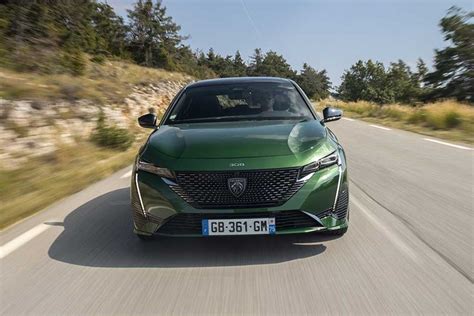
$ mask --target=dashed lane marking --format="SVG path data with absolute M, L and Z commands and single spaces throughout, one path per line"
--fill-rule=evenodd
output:
M 389 131 L 392 129 L 384 127 L 376 125 L 370 124 L 370 126 L 380 129 Z
M 472 150 L 472 148 L 467 147 L 459 145 L 457 145 L 441 141 L 433 139 L 428 138 L 424 138 L 424 140 L 429 141 L 431 142 L 440 144 L 452 147 L 465 150 Z

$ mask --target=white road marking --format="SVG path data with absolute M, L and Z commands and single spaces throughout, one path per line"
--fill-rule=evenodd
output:
M 42 223 L 36 226 L 0 247 L 0 259 L 2 259 L 31 240 L 42 233 L 53 226 Z
M 391 228 L 378 219 L 376 215 L 375 215 L 365 207 L 363 206 L 361 202 L 352 195 L 350 195 L 351 202 L 359 209 L 361 210 L 364 215 L 368 218 L 377 229 L 387 236 L 392 243 L 398 248 L 414 260 L 414 261 L 419 262 L 419 260 L 414 250 L 412 249 L 397 236 L 397 234 L 392 231 Z
M 356 121 L 354 119 L 343 117 L 342 119 L 344 120 L 351 121 Z
M 467 147 L 459 145 L 457 145 L 445 142 L 432 139 L 426 138 L 424 138 L 424 140 L 440 144 L 453 147 L 456 148 L 467 150 L 472 150 L 472 148 Z
M 388 130 L 388 131 L 392 129 L 388 128 L 376 125 L 370 124 L 370 126 L 384 130 Z
M 127 172 L 120 177 L 121 179 L 131 177 L 132 173 L 131 169 L 130 171 Z

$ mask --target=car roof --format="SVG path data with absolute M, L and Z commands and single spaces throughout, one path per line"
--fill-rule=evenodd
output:
M 218 85 L 236 84 L 247 83 L 291 83 L 291 80 L 283 78 L 275 77 L 232 77 L 228 78 L 222 78 L 202 80 L 195 82 L 191 83 L 187 86 L 188 88 L 195 87 L 213 86 Z

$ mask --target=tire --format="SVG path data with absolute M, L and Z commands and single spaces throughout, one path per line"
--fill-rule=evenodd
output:
M 153 236 L 151 235 L 145 235 L 139 234 L 135 234 L 139 240 L 140 239 L 141 241 L 145 241 L 144 242 L 153 240 Z
M 348 228 L 349 227 L 345 227 L 337 230 L 330 230 L 325 232 L 325 235 L 332 236 L 342 236 L 347 232 Z

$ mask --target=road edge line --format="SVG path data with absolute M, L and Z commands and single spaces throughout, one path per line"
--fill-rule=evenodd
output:
M 391 241 L 393 245 L 397 247 L 400 250 L 407 255 L 414 261 L 418 263 L 420 262 L 418 257 L 412 247 L 409 246 L 399 237 L 397 233 L 391 230 L 388 225 L 387 225 L 381 220 L 372 212 L 368 208 L 364 206 L 362 202 L 353 195 L 351 193 L 350 199 L 355 206 L 364 214 L 375 227 Z
M 41 223 L 8 242 L 0 247 L 0 259 L 4 258 L 30 241 L 48 229 L 53 227 L 44 223 Z
M 132 170 L 130 170 L 124 174 L 121 176 L 120 175 L 120 179 L 128 178 L 131 177 L 132 173 Z

